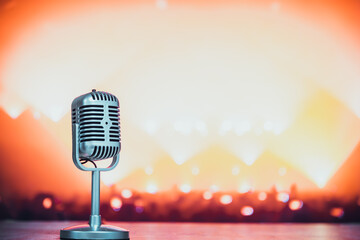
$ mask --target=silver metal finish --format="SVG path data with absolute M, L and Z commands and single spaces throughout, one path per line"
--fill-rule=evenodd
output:
M 90 214 L 89 225 L 79 225 L 70 227 L 60 230 L 60 238 L 65 239 L 129 239 L 129 231 L 118 227 L 107 225 L 101 225 L 101 217 L 99 208 L 100 202 L 100 171 L 109 171 L 115 168 L 119 161 L 119 153 L 121 148 L 120 137 L 119 110 L 119 101 L 114 95 L 104 92 L 98 92 L 94 90 L 91 92 L 80 96 L 73 101 L 72 106 L 72 125 L 73 161 L 76 167 L 83 171 L 92 171 L 91 216 Z M 81 162 L 82 160 L 89 161 L 96 161 L 108 158 L 113 158 L 111 164 L 106 168 L 89 168 L 84 166 Z
M 91 205 L 91 213 L 89 221 L 89 226 L 90 224 L 91 229 L 95 231 L 98 230 L 101 224 L 100 207 L 99 208 L 100 198 L 100 172 L 98 171 L 93 171 L 92 174 L 92 186 Z
M 110 158 L 119 153 L 121 147 L 120 140 L 119 108 L 119 101 L 114 95 L 104 92 L 94 90 L 91 92 L 78 97 L 73 101 L 71 106 L 72 116 L 73 138 L 73 145 L 76 138 L 78 147 L 72 151 L 79 151 L 79 158 L 95 161 Z M 78 125 L 79 129 L 75 132 L 74 129 L 74 125 Z
M 66 228 L 60 231 L 60 238 L 63 239 L 121 239 L 125 240 L 130 239 L 129 236 L 129 232 L 126 230 L 118 227 L 107 225 L 103 225 L 96 230 L 94 230 L 88 225 L 76 225 L 78 226 L 74 226 Z

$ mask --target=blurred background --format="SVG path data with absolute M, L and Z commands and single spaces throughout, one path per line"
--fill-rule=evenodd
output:
M 312 222 L 339 222 L 360 221 L 360 30 L 360 2 L 355 0 L 338 1 L 266 0 L 185 1 L 173 0 L 131 1 L 30 1 L 2 0 L 0 6 L 0 219 L 38 219 L 89 219 L 91 175 L 80 171 L 73 164 L 71 154 L 71 134 L 70 105 L 73 99 L 94 89 L 115 94 L 120 100 L 122 147 L 119 165 L 114 171 L 102 173 L 101 194 L 102 216 L 108 220 L 141 221 L 247 221 L 264 222 L 289 221 Z

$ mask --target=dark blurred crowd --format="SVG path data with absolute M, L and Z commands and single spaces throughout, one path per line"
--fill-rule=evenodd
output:
M 186 193 L 176 190 L 154 193 L 147 193 L 128 190 L 118 193 L 114 192 L 110 198 L 102 201 L 100 206 L 102 219 L 112 221 L 179 221 L 202 222 L 360 222 L 360 202 L 358 197 L 345 201 L 335 197 L 330 197 L 323 194 L 311 194 L 311 197 L 300 197 L 293 193 L 280 193 L 275 190 L 267 192 L 257 192 L 235 193 L 192 191 Z M 88 220 L 90 213 L 90 202 L 83 204 L 75 200 L 63 201 L 52 194 L 40 193 L 32 199 L 0 199 L 0 219 L 33 220 Z

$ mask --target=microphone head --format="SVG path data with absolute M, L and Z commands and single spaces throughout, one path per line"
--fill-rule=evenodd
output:
M 71 106 L 72 114 L 73 142 L 78 138 L 78 150 L 80 159 L 96 161 L 113 157 L 118 154 L 121 148 L 120 135 L 119 110 L 119 100 L 113 95 L 106 92 L 96 91 L 95 89 L 91 92 L 80 96 L 74 99 Z M 79 124 L 78 132 L 74 132 L 74 124 Z

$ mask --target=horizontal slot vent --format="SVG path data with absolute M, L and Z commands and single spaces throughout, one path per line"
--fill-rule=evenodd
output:
M 97 120 L 101 120 L 104 118 L 100 117 L 80 117 L 80 123 L 82 121 Z
M 103 127 L 101 126 L 80 126 L 80 130 L 87 129 L 103 129 Z
M 86 122 L 81 122 L 80 125 L 86 125 L 97 124 L 101 124 L 101 122 L 88 122 L 84 121 Z
M 81 119 L 83 117 L 94 116 L 104 116 L 104 114 L 102 113 L 84 113 L 79 115 Z
M 104 133 L 104 130 L 80 130 L 80 134 L 91 133 Z
M 96 108 L 102 108 L 105 106 L 101 105 L 82 105 L 84 106 L 80 106 L 79 109 Z
M 80 115 L 89 114 L 104 114 L 104 111 L 99 109 L 90 109 L 92 110 L 88 109 L 86 111 L 84 110 L 79 112 Z
M 99 138 L 88 138 L 86 139 L 80 139 L 80 142 L 95 141 L 105 141 L 105 139 Z
M 82 138 L 86 138 L 97 137 L 105 137 L 105 134 L 84 134 L 79 136 Z

